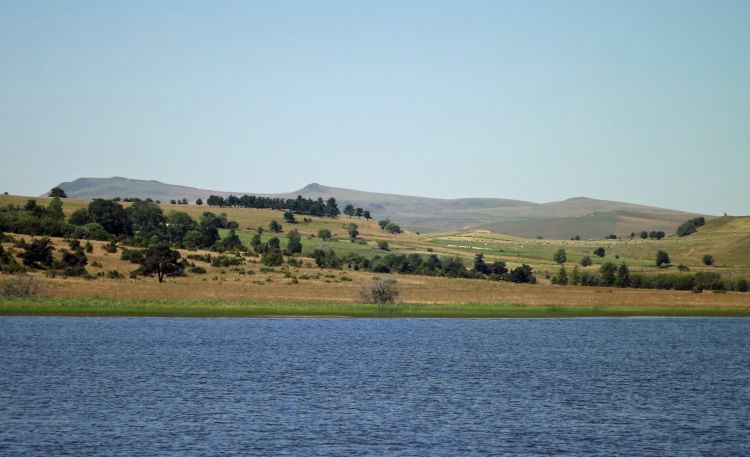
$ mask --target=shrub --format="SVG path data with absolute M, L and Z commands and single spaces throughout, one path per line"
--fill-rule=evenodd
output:
M 362 301 L 368 303 L 383 304 L 395 302 L 399 294 L 396 281 L 392 279 L 385 279 L 371 282 L 363 285 L 359 292 L 359 296 Z
M 124 279 L 125 277 L 122 273 L 116 270 L 111 270 L 106 272 L 106 278 L 109 279 Z
M 389 249 L 389 245 L 387 241 L 383 240 L 379 240 L 377 243 L 378 247 L 378 249 L 386 251 L 390 250 Z
M 205 268 L 200 266 L 191 266 L 188 271 L 191 273 L 196 274 L 206 274 L 206 272 L 207 272 Z
M 742 292 L 746 292 L 750 289 L 749 284 L 747 279 L 741 279 L 739 280 L 738 280 L 735 287 L 737 291 Z
M 667 252 L 659 250 L 657 253 L 656 258 L 656 266 L 660 267 L 669 265 L 671 262 L 670 258 Z
M 116 253 L 117 251 L 117 245 L 115 240 L 113 240 L 103 246 L 103 249 L 108 253 Z
M 331 239 L 332 235 L 329 229 L 320 229 L 317 234 L 318 238 L 319 238 L 324 241 L 328 241 Z
M 703 264 L 707 266 L 710 266 L 714 264 L 714 259 L 712 255 L 707 255 L 709 254 L 705 255 L 704 256 L 702 260 Z
M 0 282 L 0 297 L 8 299 L 35 296 L 40 295 L 43 291 L 43 287 L 37 279 L 29 275 L 21 275 L 1 281 Z
M 599 257 L 603 257 L 606 255 L 606 251 L 603 247 L 599 247 L 592 253 L 595 255 Z
M 592 265 L 592 261 L 590 257 L 590 256 L 587 255 L 582 257 L 580 264 L 585 267 Z

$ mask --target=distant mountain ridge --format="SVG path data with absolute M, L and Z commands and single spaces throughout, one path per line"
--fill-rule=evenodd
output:
M 377 219 L 390 218 L 409 230 L 421 232 L 445 232 L 476 229 L 485 229 L 517 236 L 563 239 L 578 235 L 584 238 L 599 238 L 609 234 L 625 235 L 643 230 L 663 230 L 669 233 L 674 231 L 679 224 L 697 214 L 628 203 L 578 197 L 556 202 L 542 203 L 496 198 L 473 198 L 443 199 L 370 192 L 326 186 L 318 183 L 312 183 L 294 192 L 272 194 L 246 191 L 231 192 L 207 190 L 186 186 L 168 184 L 157 181 L 113 177 L 109 178 L 82 178 L 58 184 L 70 198 L 104 198 L 127 197 L 150 198 L 167 202 L 173 199 L 187 199 L 193 203 L 198 197 L 204 200 L 211 195 L 259 195 L 283 198 L 294 198 L 298 195 L 308 198 L 336 198 L 342 206 L 349 203 L 369 209 Z

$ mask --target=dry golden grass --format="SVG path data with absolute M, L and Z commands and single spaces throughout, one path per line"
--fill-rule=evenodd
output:
M 634 306 L 676 308 L 750 308 L 750 294 L 731 292 L 722 293 L 649 290 L 518 284 L 491 281 L 402 275 L 386 275 L 352 271 L 323 270 L 312 267 L 295 268 L 279 267 L 273 272 L 263 273 L 256 258 L 250 257 L 241 269 L 255 274 L 241 274 L 233 269 L 212 267 L 203 262 L 195 262 L 207 269 L 207 274 L 167 279 L 162 285 L 154 278 L 147 278 L 116 280 L 100 278 L 93 280 L 77 278 L 46 278 L 43 273 L 34 273 L 45 285 L 49 295 L 63 297 L 102 297 L 123 299 L 253 301 L 280 303 L 315 301 L 335 303 L 354 303 L 358 301 L 358 292 L 362 285 L 375 277 L 397 279 L 401 300 L 408 303 L 514 303 L 528 305 L 617 306 Z M 88 271 L 94 274 L 100 271 L 117 270 L 127 275 L 137 266 L 120 259 L 120 252 L 111 255 L 103 251 L 103 242 L 92 242 L 95 251 L 90 253 Z M 67 244 L 61 239 L 53 239 L 58 257 Z M 101 264 L 101 268 L 90 266 L 94 262 Z

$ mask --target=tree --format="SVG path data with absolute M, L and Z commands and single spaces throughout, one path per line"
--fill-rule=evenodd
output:
M 378 248 L 379 249 L 384 251 L 388 251 L 389 249 L 389 245 L 387 241 L 385 240 L 380 240 L 377 242 Z
M 616 274 L 615 284 L 619 287 L 625 288 L 630 286 L 631 282 L 630 281 L 629 269 L 625 263 L 622 263 L 619 267 Z
M 490 273 L 490 269 L 486 264 L 483 257 L 484 257 L 482 253 L 475 254 L 473 267 L 473 271 L 480 274 L 484 275 Z
M 352 204 L 347 204 L 344 209 L 343 212 L 343 213 L 351 218 L 355 213 L 355 210 Z
M 382 230 L 385 230 L 386 226 L 392 222 L 388 219 L 383 219 L 385 220 L 380 220 L 379 219 L 378 224 Z
M 702 260 L 702 261 L 706 266 L 710 266 L 714 264 L 714 259 L 712 255 L 707 254 L 706 256 L 705 254 Z
M 347 225 L 347 232 L 349 236 L 351 242 L 354 242 L 359 234 L 357 224 L 351 223 Z
M 63 270 L 64 274 L 70 276 L 80 276 L 86 273 L 85 267 L 87 264 L 88 260 L 78 240 L 73 240 L 68 244 L 72 251 L 64 250 L 62 252 L 62 258 L 57 267 Z
M 162 240 L 166 239 L 166 219 L 161 208 L 156 203 L 145 201 L 140 201 L 134 203 L 125 210 L 136 238 L 143 242 L 148 242 L 153 239 Z
M 182 244 L 187 233 L 198 228 L 197 224 L 186 212 L 171 212 L 167 217 L 166 224 L 169 241 L 173 243 Z
M 317 234 L 318 238 L 324 241 L 328 241 L 331 239 L 332 235 L 329 229 L 320 229 Z
M 641 239 L 647 239 L 649 234 L 648 233 L 648 232 L 644 230 L 645 231 L 641 231 L 639 235 Z
M 87 208 L 79 208 L 72 213 L 69 219 L 69 223 L 76 225 L 84 225 L 90 223 L 91 221 Z
M 606 254 L 606 252 L 604 248 L 603 247 L 599 247 L 592 253 L 595 255 L 599 257 L 604 257 Z
M 579 284 L 580 280 L 580 272 L 578 266 L 574 266 L 574 267 L 569 279 L 569 284 L 571 285 L 575 285 Z
M 613 263 L 607 262 L 602 264 L 599 271 L 602 278 L 603 283 L 607 286 L 611 286 L 615 284 L 617 268 Z
M 324 212 L 327 217 L 334 218 L 340 214 L 340 210 L 339 209 L 335 198 L 331 197 L 326 201 L 325 206 Z
M 294 230 L 289 231 L 287 235 L 288 242 L 287 243 L 287 255 L 292 255 L 296 253 L 301 253 L 302 251 L 301 235 L 299 233 L 296 229 L 292 229 Z
M 385 230 L 391 233 L 397 233 L 395 234 L 401 233 L 401 229 L 399 225 L 392 222 L 390 222 L 385 226 Z
M 355 209 L 355 213 L 354 213 L 356 217 L 361 218 L 364 214 L 364 209 L 360 207 L 358 207 Z
M 592 265 L 592 261 L 590 257 L 590 256 L 587 255 L 582 257 L 580 264 L 584 267 L 587 267 L 591 265 Z
M 748 282 L 748 280 L 743 278 L 743 279 L 738 280 L 736 286 L 736 290 L 740 292 L 746 292 L 750 289 L 750 285 Z
M 49 238 L 45 237 L 44 238 L 34 239 L 29 243 L 22 241 L 19 246 L 25 251 L 20 256 L 24 265 L 34 268 L 44 268 L 52 265 L 53 261 L 52 252 L 54 249 Z
M 269 224 L 269 230 L 270 230 L 275 233 L 280 233 L 282 230 L 282 226 L 276 220 L 272 220 Z
M 536 279 L 533 274 L 532 269 L 529 265 L 523 264 L 521 266 L 517 267 L 509 272 L 509 278 L 512 282 L 521 283 L 536 283 Z
M 218 230 L 221 227 L 222 223 L 221 219 L 211 212 L 204 212 L 201 217 L 198 229 L 202 234 L 200 247 L 209 247 L 214 245 L 220 238 Z
M 59 187 L 55 187 L 50 190 L 50 191 L 48 195 L 49 197 L 62 198 L 67 198 L 67 196 L 64 190 Z
M 60 197 L 55 196 L 48 205 L 47 210 L 47 216 L 55 220 L 60 221 L 64 220 L 63 204 Z
M 372 218 L 371 214 L 369 210 L 364 210 L 363 215 L 363 216 L 366 220 L 370 220 Z
M 195 202 L 195 204 L 201 206 L 199 205 L 203 205 L 203 200 L 201 198 L 197 198 Z
M 280 246 L 280 240 L 276 237 L 272 237 L 268 242 L 262 254 L 261 263 L 268 266 L 278 266 L 283 264 L 283 257 L 282 252 Z
M 566 252 L 564 249 L 560 249 L 554 254 L 553 259 L 554 261 L 559 264 L 564 264 L 567 260 Z
M 656 260 L 656 266 L 660 267 L 662 266 L 666 266 L 672 263 L 667 252 L 659 250 L 657 253 Z
M 118 203 L 112 201 L 97 198 L 91 201 L 88 206 L 88 213 L 91 221 L 100 224 L 108 233 L 116 235 L 128 235 L 132 234 L 131 225 L 127 214 L 124 208 Z
M 159 283 L 162 283 L 164 276 L 174 276 L 182 273 L 184 268 L 183 264 L 179 262 L 181 256 L 179 252 L 170 248 L 168 244 L 164 243 L 160 243 L 148 247 L 144 250 L 140 268 L 136 271 L 145 276 L 150 276 L 157 275 Z
M 291 211 L 287 210 L 286 210 L 283 215 L 284 219 L 286 222 L 291 224 L 296 223 L 295 217 L 293 213 Z
M 251 240 L 251 245 L 253 249 L 256 254 L 261 254 L 263 249 L 261 238 L 260 234 L 255 234 Z
M 561 265 L 561 267 L 556 278 L 556 283 L 560 285 L 567 285 L 569 284 L 569 280 L 568 275 L 566 269 L 564 265 Z
M 171 199 L 170 202 L 170 204 L 175 205 L 173 204 L 177 204 L 177 201 L 175 199 Z
M 245 251 L 247 249 L 241 241 L 239 237 L 233 229 L 230 229 L 228 235 L 220 241 L 218 248 L 219 250 L 232 251 Z

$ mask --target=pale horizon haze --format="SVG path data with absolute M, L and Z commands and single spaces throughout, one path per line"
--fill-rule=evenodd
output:
M 61 182 L 83 177 L 123 176 L 222 191 L 269 193 L 294 191 L 312 182 L 367 191 L 443 198 L 490 197 L 545 202 L 579 196 L 622 201 L 708 214 L 750 215 L 750 2 L 744 1 L 495 1 L 453 1 L 161 2 L 3 1 L 0 5 L 0 192 L 36 196 Z

